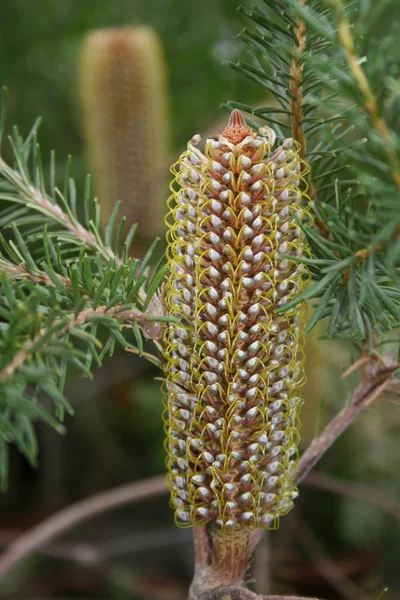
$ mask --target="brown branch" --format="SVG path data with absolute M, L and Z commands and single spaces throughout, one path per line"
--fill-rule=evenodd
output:
M 5 260 L 0 259 L 0 264 L 1 270 L 5 272 L 7 276 L 10 280 L 17 279 L 29 279 L 35 283 L 39 283 L 48 286 L 54 286 L 54 283 L 51 279 L 45 272 L 38 270 L 34 273 L 29 272 L 21 265 L 17 265 Z M 67 277 L 57 274 L 55 275 L 65 287 L 70 289 L 72 286 L 71 280 Z
M 348 368 L 342 373 L 341 378 L 343 380 L 345 379 L 364 365 L 369 362 L 371 358 L 370 355 L 366 355 L 364 354 L 361 358 L 356 361 Z
M 290 101 L 290 108 L 292 115 L 292 134 L 294 139 L 299 142 L 300 146 L 299 154 L 302 160 L 305 161 L 307 145 L 302 122 L 303 117 L 302 112 L 303 99 L 302 88 L 303 73 L 304 65 L 301 61 L 306 45 L 306 28 L 303 22 L 299 19 L 295 32 L 297 44 L 295 51 L 295 55 L 292 62 L 290 71 L 291 77 L 290 90 L 293 95 Z M 298 0 L 302 5 L 306 4 L 307 0 Z
M 43 284 L 47 286 L 53 286 L 54 282 L 46 273 L 39 270 L 35 273 L 28 272 L 22 265 L 16 265 L 6 260 L 0 259 L 0 274 L 3 270 L 10 280 L 17 279 L 28 279 L 34 282 Z M 127 318 L 126 315 L 136 313 L 138 322 L 139 320 L 145 335 L 149 339 L 158 339 L 161 332 L 161 328 L 160 324 L 156 322 L 146 321 L 146 315 L 139 311 L 131 311 L 115 312 L 115 309 L 110 309 L 105 316 L 112 316 L 121 319 L 126 319 L 130 322 L 129 327 L 131 326 L 132 318 Z M 149 305 L 148 317 L 165 316 L 163 308 L 156 294 Z M 128 352 L 136 353 L 150 359 L 154 362 L 159 362 L 161 367 L 162 364 L 157 357 L 149 353 L 145 352 L 140 353 L 134 349 L 127 349 Z M 61 283 L 70 289 L 72 286 L 72 282 L 70 278 L 55 273 L 55 275 Z M 147 296 L 143 290 L 139 290 L 139 294 L 143 300 Z M 40 338 L 39 334 L 29 345 L 36 342 Z M 83 324 L 75 321 L 68 326 L 79 324 Z M 88 297 L 89 302 L 94 300 Z M 2 380 L 2 376 L 0 372 L 0 381 Z M 86 313 L 93 309 L 87 309 Z
M 0 577 L 4 576 L 8 571 L 23 559 L 51 540 L 85 520 L 91 518 L 108 510 L 113 509 L 146 499 L 168 493 L 165 485 L 163 476 L 157 476 L 152 478 L 119 487 L 115 489 L 98 494 L 70 506 L 49 517 L 17 538 L 5 551 L 0 557 Z
M 347 406 L 342 409 L 336 417 L 328 424 L 320 435 L 314 439 L 299 461 L 296 479 L 296 485 L 300 485 L 310 471 L 335 441 L 353 422 L 359 413 L 390 385 L 394 372 L 398 366 L 395 357 L 387 354 L 378 362 L 373 356 L 365 368 L 366 376 L 354 392 Z
M 53 215 L 53 217 L 62 222 L 64 226 L 86 245 L 92 247 L 96 247 L 96 238 L 93 233 L 86 230 L 83 226 L 78 223 L 74 223 L 71 219 L 58 205 L 51 202 L 36 188 L 32 185 L 25 182 L 21 175 L 0 158 L 0 172 L 13 186 L 17 188 L 22 196 L 29 202 Z M 106 249 L 110 258 L 115 258 L 111 249 Z
M 367 247 L 369 248 L 364 248 L 359 250 L 355 253 L 357 257 L 357 264 L 361 263 L 362 261 L 367 259 L 373 252 L 377 253 L 385 249 L 392 243 L 400 236 L 400 225 L 398 225 L 395 231 L 388 240 L 385 240 L 375 246 Z
M 132 322 L 136 321 L 144 332 L 145 336 L 152 339 L 156 339 L 160 336 L 162 328 L 161 324 L 157 322 L 148 321 L 149 314 L 133 309 L 121 311 L 119 306 L 115 306 L 106 311 L 105 307 L 91 308 L 82 311 L 77 317 L 70 315 L 71 320 L 65 325 L 53 333 L 57 337 L 64 335 L 71 327 L 84 325 L 92 318 L 97 316 L 110 317 L 119 320 Z M 29 357 L 38 341 L 47 333 L 48 329 L 42 329 L 34 338 L 27 341 L 19 351 L 15 354 L 13 358 L 0 372 L 0 383 L 12 377 L 15 372 Z
M 360 264 L 374 253 L 378 253 L 385 249 L 397 239 L 399 238 L 400 234 L 400 224 L 396 228 L 396 229 L 392 235 L 388 239 L 383 241 L 375 246 L 370 246 L 356 251 L 354 255 L 355 259 L 352 264 L 356 266 Z M 344 269 L 342 283 L 345 284 L 350 276 L 350 266 L 348 266 Z
M 147 359 L 155 364 L 161 368 L 162 368 L 164 364 L 162 360 L 155 355 L 148 352 L 142 351 L 141 353 L 138 349 L 134 348 L 126 348 L 126 352 L 133 354 L 137 356 L 143 357 Z M 131 327 L 131 325 L 123 325 L 123 327 Z
M 332 493 L 351 498 L 376 506 L 385 512 L 391 515 L 400 522 L 400 505 L 395 501 L 388 498 L 380 492 L 363 483 L 348 481 L 320 472 L 316 471 L 309 474 L 304 481 L 304 485 L 332 492 Z
M 344 14 L 342 0 L 335 0 L 338 23 L 338 34 L 344 50 L 345 56 L 349 66 L 350 71 L 354 78 L 364 99 L 363 107 L 373 126 L 378 135 L 383 141 L 383 146 L 391 166 L 392 177 L 398 189 L 400 190 L 400 165 L 390 130 L 384 120 L 379 113 L 379 105 L 377 99 L 361 66 L 360 60 L 356 53 L 355 44 L 351 32 L 351 26 L 348 20 Z M 374 252 L 378 253 L 386 248 L 395 240 L 400 236 L 400 226 L 398 226 L 390 238 L 372 247 L 362 248 L 355 253 L 356 258 L 355 265 L 359 264 L 368 258 Z M 343 283 L 346 283 L 350 273 L 350 266 L 344 270 Z
M 303 124 L 303 94 L 302 90 L 304 63 L 302 63 L 302 56 L 306 48 L 307 39 L 306 34 L 306 26 L 299 18 L 295 32 L 296 38 L 296 46 L 294 50 L 295 54 L 291 64 L 290 72 L 291 78 L 289 89 L 291 93 L 290 105 L 292 132 L 293 137 L 300 145 L 299 155 L 303 162 L 302 167 L 303 175 L 306 171 L 307 167 L 306 157 L 307 149 L 307 141 L 305 135 Z M 312 182 L 311 173 L 308 173 L 307 179 L 308 181 L 310 199 L 316 201 L 316 190 Z M 316 224 L 324 237 L 330 236 L 325 224 L 320 219 L 316 219 Z M 299 0 L 300 4 L 305 5 L 308 0 Z
M 14 170 L 0 157 L 0 173 L 12 186 L 18 190 L 21 195 L 29 203 L 36 207 L 43 214 L 51 214 L 54 218 L 60 222 L 80 240 L 87 246 L 95 249 L 108 259 L 113 260 L 118 268 L 122 263 L 121 259 L 117 257 L 111 248 L 99 243 L 95 235 L 83 227 L 79 222 L 75 222 L 63 211 L 59 205 L 53 203 L 36 188 L 32 185 L 24 181 L 22 177 L 18 172 Z M 146 294 L 143 288 L 139 288 L 138 297 L 143 301 L 146 299 Z M 156 314 L 163 314 L 161 311 Z
M 356 54 L 354 41 L 351 32 L 351 27 L 349 22 L 345 16 L 341 0 L 335 0 L 337 10 L 339 38 L 343 46 L 345 55 L 351 72 L 361 92 L 364 99 L 364 110 L 369 117 L 373 127 L 384 142 L 384 148 L 391 164 L 392 170 L 392 178 L 400 190 L 400 167 L 396 152 L 390 131 L 384 120 L 379 114 L 378 101 L 372 90 L 368 80 L 361 66 L 359 57 Z

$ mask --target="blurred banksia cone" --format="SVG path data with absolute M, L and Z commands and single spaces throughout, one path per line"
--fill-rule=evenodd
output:
M 177 523 L 186 526 L 212 522 L 220 529 L 277 527 L 279 517 L 289 511 L 297 494 L 293 483 L 299 437 L 300 386 L 304 383 L 302 321 L 299 306 L 279 314 L 275 312 L 301 291 L 306 273 L 303 265 L 286 259 L 282 255 L 301 256 L 304 252 L 304 238 L 294 218 L 301 220 L 308 214 L 301 202 L 300 172 L 308 169 L 300 160 L 297 143 L 289 138 L 274 150 L 275 134 L 268 126 L 255 131 L 248 127 L 241 113 L 235 109 L 223 134 L 207 140 L 204 152 L 199 149 L 200 137 L 195 136 L 172 169 L 174 175 L 167 233 L 170 274 L 165 290 L 165 301 L 169 314 L 182 320 L 183 325 L 169 324 L 165 334 L 166 360 L 166 420 L 169 482 Z
M 154 31 L 148 27 L 132 28 L 127 27 L 94 31 L 87 35 L 82 49 L 80 82 L 86 134 L 90 164 L 94 177 L 95 190 L 101 204 L 104 224 L 108 222 L 116 201 L 122 201 L 120 214 L 127 217 L 127 224 L 139 223 L 138 233 L 147 240 L 164 231 L 164 205 L 165 199 L 163 187 L 165 180 L 164 168 L 167 160 L 168 142 L 168 118 L 165 64 L 159 39 Z

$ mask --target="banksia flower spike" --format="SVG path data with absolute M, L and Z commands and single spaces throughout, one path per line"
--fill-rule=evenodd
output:
M 166 78 L 166 67 L 160 42 L 154 30 L 148 27 L 122 27 L 93 31 L 87 35 L 82 49 L 80 83 L 89 158 L 94 176 L 95 189 L 101 203 L 103 217 L 108 223 L 117 200 L 122 202 L 122 215 L 126 216 L 128 226 L 138 222 L 148 240 L 164 230 L 163 184 L 165 180 L 164 167 L 167 161 L 168 145 L 168 116 Z
M 303 235 L 296 220 L 303 220 L 307 210 L 302 206 L 301 175 L 307 167 L 299 159 L 298 144 L 289 138 L 274 150 L 275 132 L 267 127 L 254 131 L 247 125 L 241 113 L 235 109 L 223 134 L 206 141 L 204 152 L 199 149 L 200 137 L 195 136 L 172 169 L 175 178 L 171 190 L 168 241 L 170 272 L 165 291 L 165 301 L 169 314 L 179 318 L 182 324 L 169 323 L 165 336 L 166 358 L 166 420 L 169 482 L 177 523 L 184 526 L 212 523 L 219 529 L 277 527 L 279 516 L 288 512 L 297 493 L 293 483 L 299 436 L 300 388 L 304 380 L 300 307 L 278 315 L 276 311 L 301 291 L 304 280 L 304 266 L 281 255 L 301 256 L 304 252 Z

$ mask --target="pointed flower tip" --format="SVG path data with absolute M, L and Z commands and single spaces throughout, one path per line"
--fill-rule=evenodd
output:
M 223 130 L 223 136 L 227 138 L 231 142 L 236 144 L 241 142 L 246 137 L 254 133 L 252 129 L 248 126 L 243 115 L 241 111 L 237 109 L 234 109 L 231 114 L 229 120 L 228 126 Z
M 243 114 L 240 110 L 236 109 L 234 109 L 231 113 L 229 120 L 229 126 L 238 128 L 243 127 L 247 127 L 247 123 L 246 122 Z

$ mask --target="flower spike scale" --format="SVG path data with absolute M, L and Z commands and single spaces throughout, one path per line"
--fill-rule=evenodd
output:
M 299 158 L 297 143 L 289 138 L 274 150 L 275 132 L 267 126 L 256 132 L 247 125 L 242 114 L 235 109 L 223 134 L 207 140 L 204 151 L 199 150 L 200 136 L 195 136 L 172 169 L 174 176 L 168 221 L 168 251 L 170 270 L 164 297 L 169 314 L 180 319 L 180 324 L 170 323 L 165 333 L 166 363 L 166 411 L 168 481 L 177 523 L 184 526 L 198 525 L 210 522 L 223 529 L 242 527 L 277 527 L 279 517 L 289 511 L 297 493 L 293 482 L 297 456 L 300 398 L 299 391 L 304 381 L 301 322 L 301 309 L 297 307 L 278 315 L 276 309 L 291 300 L 304 287 L 304 265 L 287 259 L 283 255 L 301 256 L 305 252 L 303 235 L 298 225 L 308 211 L 302 206 L 301 173 L 306 167 Z

